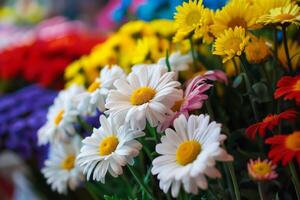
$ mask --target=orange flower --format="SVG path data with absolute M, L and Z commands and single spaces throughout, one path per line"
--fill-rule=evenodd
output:
M 246 129 L 246 133 L 249 138 L 253 140 L 255 139 L 257 131 L 261 137 L 264 137 L 266 133 L 266 130 L 270 130 L 270 131 L 282 121 L 280 120 L 287 120 L 291 122 L 293 122 L 296 118 L 298 114 L 298 112 L 292 109 L 288 110 L 287 110 L 279 114 L 273 114 L 275 115 L 270 114 L 265 117 L 262 121 L 254 124 L 250 126 Z
M 257 160 L 252 160 L 251 158 L 247 165 L 248 171 L 250 178 L 256 181 L 266 181 L 271 180 L 277 178 L 278 175 L 275 170 L 276 169 L 276 165 L 272 163 L 273 162 L 266 159 L 262 161 L 261 160 L 259 157 Z
M 283 76 L 277 83 L 277 88 L 274 94 L 275 99 L 277 99 L 281 97 L 284 97 L 284 100 L 289 100 L 294 99 L 298 105 L 300 102 L 300 75 L 298 75 L 294 77 L 290 76 Z
M 297 161 L 299 165 L 300 163 L 300 131 L 296 131 L 291 134 L 287 135 L 277 135 L 270 138 L 266 139 L 265 143 L 268 144 L 272 144 L 271 149 L 269 153 L 268 152 L 268 157 L 275 163 L 281 161 L 283 166 L 287 165 L 290 162 L 295 158 Z

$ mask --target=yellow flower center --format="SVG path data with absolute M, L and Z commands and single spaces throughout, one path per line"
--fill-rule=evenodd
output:
M 112 135 L 112 136 L 107 137 L 101 141 L 100 145 L 99 146 L 99 152 L 101 156 L 109 155 L 110 154 L 115 151 L 115 150 L 117 147 L 119 143 L 118 138 L 116 136 Z
M 99 80 L 95 80 L 88 88 L 87 91 L 90 93 L 94 92 L 96 90 L 101 87 L 101 84 Z
M 258 162 L 254 164 L 252 168 L 254 172 L 258 175 L 263 176 L 271 172 L 273 170 L 271 169 L 269 164 L 265 162 Z
M 190 12 L 189 12 L 186 17 L 186 24 L 190 26 L 194 26 L 192 25 L 199 23 L 201 19 L 201 14 L 198 10 L 194 10 Z
M 223 49 L 225 50 L 229 50 L 231 49 L 235 51 L 233 52 L 236 52 L 240 51 L 240 44 L 242 43 L 242 39 L 238 37 L 233 37 L 228 39 L 224 42 L 224 44 Z
M 181 165 L 186 165 L 194 161 L 197 157 L 201 151 L 201 144 L 198 142 L 194 140 L 190 140 L 192 141 L 186 141 L 180 144 L 178 148 L 177 147 L 176 156 L 176 161 Z
M 141 87 L 133 91 L 130 97 L 130 101 L 132 105 L 141 105 L 148 102 L 153 99 L 156 94 L 156 91 L 153 89 L 149 87 Z
M 296 91 L 300 91 L 300 80 L 298 80 L 294 86 L 294 90 Z
M 281 21 L 290 20 L 294 18 L 294 16 L 290 14 L 286 13 L 278 15 L 275 17 L 275 18 Z
M 64 110 L 62 110 L 64 109 L 60 110 L 54 119 L 54 123 L 57 127 L 58 126 L 62 119 L 64 114 Z
M 247 23 L 244 19 L 240 17 L 236 17 L 236 18 L 231 19 L 228 23 L 227 25 L 229 29 L 230 28 L 234 29 L 236 27 L 241 27 L 245 29 L 247 29 Z
M 300 151 L 300 131 L 298 131 L 294 132 L 295 133 L 289 135 L 286 139 L 285 143 L 286 147 L 287 148 L 294 151 Z
M 75 155 L 70 155 L 66 157 L 61 164 L 61 168 L 66 170 L 70 170 L 74 168 L 75 160 L 76 159 Z
M 175 102 L 171 109 L 173 112 L 176 112 L 180 110 L 181 106 L 184 101 L 184 99 L 182 99 L 180 100 Z

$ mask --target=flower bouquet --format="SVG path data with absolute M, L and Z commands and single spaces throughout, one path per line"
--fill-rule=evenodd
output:
M 221 9 L 214 11 L 204 7 L 201 0 L 195 1 L 190 0 L 178 6 L 174 15 L 174 21 L 160 20 L 148 22 L 136 21 L 127 23 L 103 43 L 95 47 L 91 53 L 70 64 L 66 69 L 65 76 L 68 82 L 65 89 L 59 92 L 47 114 L 47 122 L 38 130 L 38 143 L 41 145 L 50 144 L 49 154 L 42 171 L 52 189 L 64 195 L 69 195 L 84 188 L 93 199 L 203 199 L 300 199 L 299 169 L 300 159 L 300 130 L 299 123 L 300 85 L 299 67 L 300 63 L 299 33 L 296 29 L 300 23 L 300 6 L 293 0 L 231 0 Z M 90 116 L 99 117 L 99 126 L 93 126 L 85 119 Z

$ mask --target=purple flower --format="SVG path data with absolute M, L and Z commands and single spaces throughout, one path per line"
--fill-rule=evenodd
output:
M 0 97 L 0 149 L 4 149 L 11 150 L 19 154 L 23 159 L 37 159 L 36 161 L 41 164 L 46 156 L 47 154 L 47 146 L 37 146 L 37 130 L 45 123 L 48 107 L 52 104 L 57 93 L 56 91 L 48 90 L 36 85 L 32 85 L 24 88 L 13 93 L 1 96 Z

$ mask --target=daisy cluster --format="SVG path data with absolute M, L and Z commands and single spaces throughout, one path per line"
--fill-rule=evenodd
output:
M 300 6 L 293 0 L 230 0 L 222 8 L 215 10 L 206 7 L 201 0 L 189 0 L 176 7 L 173 20 L 131 21 L 123 25 L 103 43 L 96 46 L 90 53 L 73 62 L 66 68 L 65 77 L 67 81 L 66 88 L 61 90 L 48 110 L 47 121 L 38 131 L 38 144 L 50 146 L 50 152 L 42 172 L 53 190 L 66 194 L 71 190 L 76 190 L 83 187 L 95 198 L 117 199 L 125 196 L 134 199 L 259 199 L 300 199 L 299 179 L 300 149 L 299 107 L 300 103 L 300 77 L 299 73 L 300 61 L 299 35 L 296 29 L 300 23 Z M 99 125 L 92 125 L 86 120 L 89 116 L 99 118 Z

